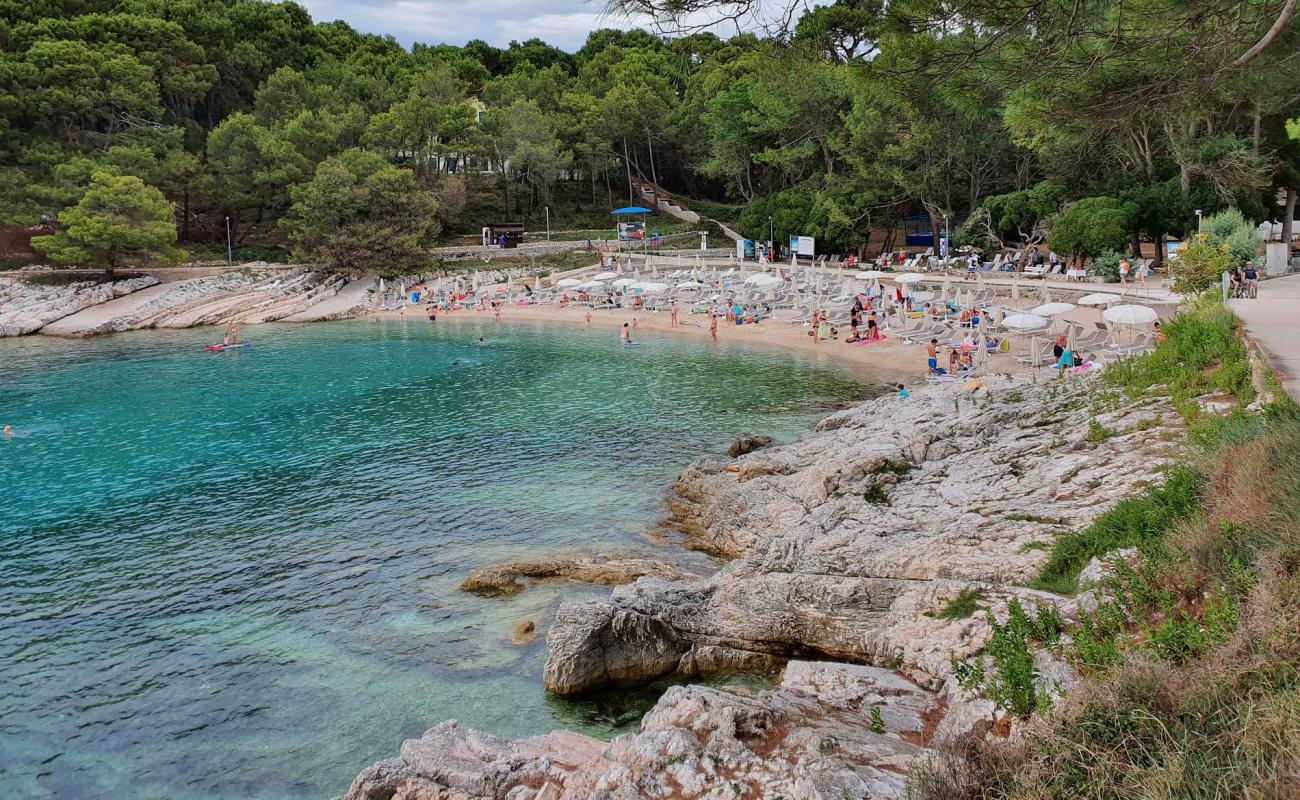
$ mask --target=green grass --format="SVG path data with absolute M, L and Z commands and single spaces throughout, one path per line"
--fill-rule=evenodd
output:
M 903 476 L 916 469 L 915 465 L 909 463 L 901 460 L 897 460 L 885 459 L 873 466 L 867 473 L 871 475 L 881 475 L 888 474 L 898 476 Z
M 1041 572 L 1029 585 L 1033 588 L 1065 594 L 1074 592 L 1077 587 L 1078 574 L 1091 559 L 1115 550 L 1130 547 L 1145 547 L 1157 543 L 1174 524 L 1191 516 L 1199 509 L 1199 497 L 1203 484 L 1203 478 L 1192 468 L 1181 467 L 1173 470 L 1163 485 L 1146 489 L 1138 496 L 1126 499 L 1100 515 L 1085 529 L 1058 537 Z
M 1196 301 L 1189 311 L 1162 325 L 1166 340 L 1152 352 L 1135 358 L 1124 359 L 1107 368 L 1105 375 L 1110 382 L 1124 390 L 1131 397 L 1141 397 L 1152 386 L 1164 386 L 1157 393 L 1169 395 L 1180 412 L 1189 419 L 1198 416 L 1192 399 L 1203 394 L 1218 392 L 1232 395 L 1240 405 L 1247 405 L 1255 399 L 1255 391 L 1251 381 L 1251 367 L 1247 348 L 1236 332 L 1240 321 L 1215 298 L 1207 297 Z
M 984 596 L 983 590 L 976 588 L 969 588 L 962 591 L 945 605 L 937 614 L 937 618 L 952 621 L 969 618 L 980 608 L 979 602 Z
M 863 495 L 865 501 L 872 504 L 881 505 L 890 505 L 891 503 L 887 490 L 883 484 L 874 484 Z

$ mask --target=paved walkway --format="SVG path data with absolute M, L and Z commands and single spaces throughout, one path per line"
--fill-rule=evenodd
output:
M 1261 282 L 1258 299 L 1229 300 L 1227 306 L 1243 320 L 1248 334 L 1269 360 L 1283 387 L 1294 400 L 1300 402 L 1300 309 L 1300 274 Z

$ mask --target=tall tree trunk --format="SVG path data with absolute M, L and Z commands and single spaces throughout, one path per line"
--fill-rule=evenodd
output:
M 627 184 L 629 205 L 633 205 L 634 199 L 632 186 L 631 167 L 627 138 L 623 136 L 623 156 L 627 177 Z
M 659 181 L 655 166 L 653 150 L 652 138 L 648 129 L 646 131 L 648 148 L 651 183 L 658 187 Z
M 1261 127 L 1262 123 L 1260 111 L 1257 109 L 1255 112 L 1253 121 L 1252 142 L 1253 150 L 1255 154 L 1259 153 L 1261 141 Z
M 1161 233 L 1156 239 L 1156 244 L 1153 262 L 1153 269 L 1157 271 L 1163 268 L 1164 261 L 1165 241 L 1165 234 Z
M 1141 259 L 1141 249 L 1140 236 L 1137 230 L 1130 231 L 1130 242 L 1133 258 L 1137 259 Z
M 1289 245 L 1293 240 L 1293 230 L 1297 197 L 1297 189 L 1289 186 L 1286 190 L 1285 208 L 1281 231 L 1281 241 Z M 1288 246 L 1287 258 L 1290 259 L 1290 251 Z
M 1180 188 L 1182 196 L 1187 199 L 1190 195 L 1191 165 L 1180 159 Z M 1188 135 L 1189 143 L 1191 138 L 1195 136 L 1197 126 L 1195 122 L 1188 124 Z
M 188 190 L 183 193 L 182 212 L 182 240 L 189 242 L 191 230 L 190 223 L 190 194 Z

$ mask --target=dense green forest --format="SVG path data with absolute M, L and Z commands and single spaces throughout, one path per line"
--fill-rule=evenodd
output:
M 974 0 L 970 2 L 847 0 L 816 8 L 760 36 L 598 30 L 573 54 L 534 39 L 499 49 L 482 42 L 402 48 L 393 38 L 360 34 L 342 22 L 316 22 L 297 4 L 246 0 L 0 0 L 0 223 L 29 226 L 47 220 L 57 231 L 33 242 L 56 262 L 110 264 L 180 258 L 175 243 L 225 242 L 227 217 L 237 243 L 290 243 L 300 256 L 343 268 L 418 266 L 435 242 L 495 220 L 520 217 L 536 228 L 547 206 L 569 227 L 607 226 L 607 211 L 629 200 L 632 180 L 653 183 L 735 223 L 749 236 L 813 234 L 824 252 L 862 252 L 870 232 L 925 213 L 936 231 L 948 219 L 962 242 L 994 247 L 1046 241 L 1051 221 L 1070 219 L 1048 243 L 1062 252 L 1086 257 L 1188 232 L 1201 212 L 1237 207 L 1254 221 L 1289 216 L 1300 184 L 1300 148 L 1287 135 L 1287 120 L 1300 115 L 1300 31 L 1293 1 Z M 630 0 L 624 7 L 661 16 L 714 4 Z

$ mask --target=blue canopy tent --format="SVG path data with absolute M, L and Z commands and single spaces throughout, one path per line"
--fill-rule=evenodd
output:
M 648 232 L 645 228 L 645 214 L 654 213 L 651 209 L 638 206 L 631 206 L 611 211 L 611 215 L 622 216 L 637 214 L 642 215 L 642 232 L 643 250 L 645 250 L 645 246 L 648 239 Z M 618 232 L 616 227 L 616 241 L 619 240 Z

